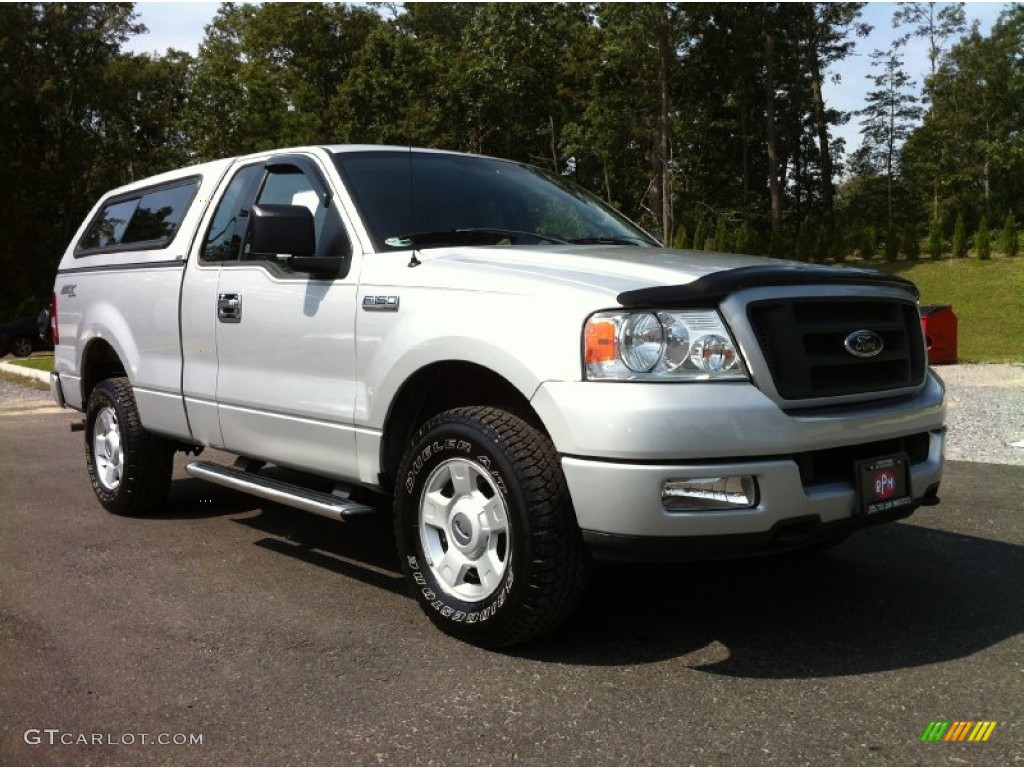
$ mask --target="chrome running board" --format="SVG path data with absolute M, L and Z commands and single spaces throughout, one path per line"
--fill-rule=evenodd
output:
M 334 519 L 341 519 L 351 516 L 373 514 L 377 511 L 371 507 L 350 500 L 344 487 L 338 485 L 334 493 L 323 493 L 240 469 L 207 462 L 195 461 L 187 464 L 185 472 L 194 477 L 281 504 Z

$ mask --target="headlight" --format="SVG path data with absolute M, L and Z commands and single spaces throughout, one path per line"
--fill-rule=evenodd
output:
M 621 356 L 623 361 L 631 371 L 639 373 L 649 372 L 656 366 L 663 356 L 665 347 L 665 332 L 658 317 L 650 313 L 629 315 L 621 325 L 618 335 L 621 343 Z
M 656 381 L 679 380 L 744 380 L 748 378 L 747 370 L 737 347 L 719 314 L 715 310 L 689 311 L 598 312 L 588 319 L 584 331 L 584 364 L 587 380 L 637 380 Z

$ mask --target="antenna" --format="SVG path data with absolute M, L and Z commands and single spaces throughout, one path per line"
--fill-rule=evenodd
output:
M 409 178 L 409 196 L 410 234 L 415 234 L 418 230 L 415 218 L 415 193 L 413 163 L 413 147 L 409 146 L 408 160 Z M 415 245 L 413 245 L 413 252 L 408 267 L 413 268 L 423 263 L 417 258 L 415 251 Z
M 418 231 L 416 220 L 415 201 L 415 191 L 413 161 L 413 148 L 409 145 L 408 160 L 409 184 L 409 213 L 410 219 L 409 221 L 410 233 L 414 233 Z

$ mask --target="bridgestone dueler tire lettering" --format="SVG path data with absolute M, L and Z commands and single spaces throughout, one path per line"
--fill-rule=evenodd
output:
M 172 474 L 174 450 L 172 444 L 143 429 L 129 379 L 122 377 L 102 380 L 90 394 L 86 415 L 85 441 L 88 473 L 94 490 L 100 502 L 108 511 L 125 516 L 143 515 L 160 507 L 167 498 Z M 106 489 L 97 477 L 97 466 L 93 439 L 97 415 L 106 408 L 112 408 L 117 417 L 124 457 L 120 483 L 115 490 Z
M 558 458 L 548 438 L 528 423 L 511 413 L 492 407 L 464 407 L 445 412 L 428 421 L 414 437 L 402 461 L 397 478 L 394 505 L 396 536 L 400 557 L 412 593 L 431 621 L 446 633 L 481 647 L 500 647 L 521 643 L 551 631 L 571 614 L 586 590 L 590 564 Z M 452 595 L 438 580 L 427 559 L 420 533 L 419 506 L 426 479 L 442 462 L 461 458 L 487 468 L 494 485 L 502 491 L 507 511 L 509 559 L 497 588 L 477 602 L 468 602 Z

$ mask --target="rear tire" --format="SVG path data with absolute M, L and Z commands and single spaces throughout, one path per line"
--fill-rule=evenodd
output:
M 469 407 L 450 410 L 431 419 L 414 437 L 399 470 L 394 503 L 397 546 L 412 593 L 432 622 L 446 633 L 481 647 L 500 647 L 521 643 L 552 630 L 572 613 L 586 589 L 590 563 L 557 456 L 548 438 L 521 418 L 492 407 Z
M 143 428 L 130 383 L 126 377 L 102 380 L 93 390 L 88 401 L 85 436 L 88 473 L 94 490 L 101 504 L 115 514 L 131 516 L 142 515 L 161 506 L 167 498 L 172 473 L 174 449 L 173 444 L 150 433 Z
M 33 342 L 28 336 L 18 336 L 11 341 L 10 348 L 11 353 L 17 357 L 26 357 L 32 354 L 33 348 Z

